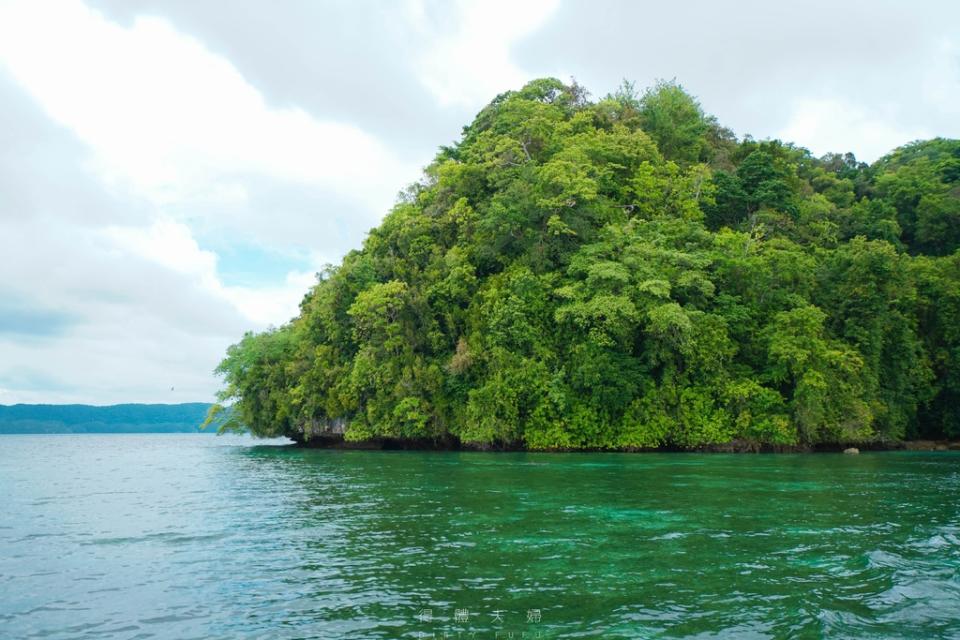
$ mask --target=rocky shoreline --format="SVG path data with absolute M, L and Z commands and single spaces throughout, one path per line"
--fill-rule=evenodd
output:
M 812 445 L 776 445 L 737 440 L 727 443 L 691 448 L 668 446 L 651 448 L 593 449 L 560 448 L 545 450 L 536 450 L 536 452 L 611 452 L 636 453 L 676 452 L 713 453 L 835 453 L 871 451 L 960 451 L 960 441 L 930 440 L 820 443 Z M 298 447 L 308 448 L 354 450 L 403 450 L 515 452 L 532 451 L 520 445 L 479 445 L 461 442 L 455 438 L 429 439 L 406 439 L 378 438 L 362 441 L 346 441 L 341 433 L 326 433 L 322 435 L 315 435 L 308 440 L 295 441 Z

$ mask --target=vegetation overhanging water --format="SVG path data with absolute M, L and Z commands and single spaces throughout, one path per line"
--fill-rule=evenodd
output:
M 546 78 L 495 98 L 434 161 L 359 249 L 323 273 L 291 323 L 234 344 L 220 367 L 226 385 L 211 418 L 221 426 L 303 441 L 332 435 L 352 441 L 386 439 L 528 449 L 700 447 L 733 442 L 777 446 L 955 437 L 960 430 L 960 141 L 937 139 L 905 145 L 868 167 L 849 154 L 816 157 L 788 143 L 735 138 L 676 83 L 661 83 L 639 96 L 627 82 L 615 93 L 593 103 L 583 88 Z

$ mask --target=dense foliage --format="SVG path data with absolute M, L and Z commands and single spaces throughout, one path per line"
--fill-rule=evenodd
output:
M 661 83 L 638 96 L 629 83 L 600 101 L 590 103 L 583 88 L 546 78 L 497 97 L 465 128 L 460 143 L 443 149 L 362 246 L 323 274 L 302 302 L 300 315 L 281 328 L 247 336 L 231 348 L 218 370 L 225 378 L 226 426 L 303 440 L 331 426 L 346 427 L 347 439 L 423 439 L 536 449 L 690 447 L 734 441 L 781 444 L 905 439 L 960 434 L 960 141 L 938 139 L 906 145 L 869 167 L 848 154 L 815 158 L 807 150 L 777 141 L 738 140 L 675 83 Z

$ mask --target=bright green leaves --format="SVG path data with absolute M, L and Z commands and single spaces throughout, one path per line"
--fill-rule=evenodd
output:
M 935 255 L 948 255 L 960 248 L 960 191 L 957 187 L 960 163 L 960 141 L 939 139 L 914 143 L 899 149 L 877 162 L 878 176 L 876 180 L 876 194 L 896 207 L 898 224 L 903 231 L 903 240 L 913 251 Z
M 258 334 L 247 333 L 240 342 L 229 347 L 226 357 L 215 371 L 224 378 L 225 386 L 218 394 L 219 403 L 235 402 L 229 409 L 229 416 L 223 424 L 226 430 L 240 430 L 240 425 L 244 425 L 253 432 L 264 437 L 280 436 L 303 429 L 296 419 L 296 408 L 289 398 L 289 392 L 296 382 L 298 371 L 295 337 L 291 326 Z M 221 409 L 217 409 L 208 417 L 213 425 L 223 414 Z
M 709 170 L 703 165 L 696 165 L 684 172 L 677 164 L 670 162 L 660 165 L 644 162 L 635 172 L 629 183 L 631 194 L 631 213 L 643 219 L 672 218 L 694 221 L 703 219 L 701 203 L 711 203 L 715 189 L 710 179 Z
M 587 162 L 591 168 L 591 174 L 596 183 L 598 192 L 605 197 L 616 202 L 623 202 L 629 195 L 626 190 L 630 179 L 644 163 L 660 164 L 661 157 L 651 139 L 641 131 L 634 131 L 620 125 L 615 125 L 610 130 L 590 128 L 571 137 L 565 148 L 577 154 Z
M 826 315 L 819 309 L 811 305 L 776 314 L 767 329 L 768 335 L 768 351 L 770 362 L 769 377 L 776 383 L 798 378 L 806 371 L 816 366 L 826 350 L 823 327 Z
M 408 396 L 402 399 L 394 405 L 388 429 L 388 434 L 397 437 L 417 438 L 427 436 L 426 427 L 431 418 L 431 413 L 428 404 L 421 398 Z
M 639 316 L 636 308 L 628 297 L 600 294 L 587 300 L 565 305 L 557 310 L 556 318 L 559 323 L 571 323 L 580 330 L 586 332 L 591 342 L 603 346 L 613 346 L 624 343 L 631 335 L 632 330 L 636 326 Z
M 592 290 L 623 291 L 631 281 L 630 272 L 625 265 L 612 261 L 598 261 L 587 268 L 585 284 L 588 289 Z
M 550 216 L 547 222 L 547 235 L 557 238 L 568 237 L 574 237 L 578 235 L 572 228 L 563 221 L 559 215 L 555 214 Z
M 918 291 L 917 314 L 919 324 L 918 329 L 934 378 L 928 403 L 921 409 L 919 418 L 913 428 L 908 430 L 908 436 L 929 436 L 942 433 L 949 437 L 960 437 L 960 252 L 948 257 L 938 258 L 918 257 L 911 265 Z
M 828 325 L 835 335 L 858 351 L 864 362 L 864 375 L 879 434 L 893 439 L 902 437 L 916 417 L 918 405 L 926 401 L 925 389 L 929 388 L 931 372 L 916 332 L 916 288 L 909 269 L 910 259 L 887 243 L 856 238 L 836 249 L 820 266 L 819 286 L 815 294 L 817 304 L 828 311 Z
M 669 298 L 671 293 L 671 285 L 669 281 L 663 279 L 653 278 L 644 280 L 637 285 L 637 291 L 642 295 L 662 299 Z
M 819 308 L 809 305 L 776 314 L 764 332 L 768 344 L 769 376 L 789 400 L 792 417 L 804 441 L 813 442 L 821 440 L 850 441 L 865 439 L 871 435 L 872 416 L 866 397 L 867 387 L 863 377 L 864 362 L 856 351 L 827 338 L 824 325 L 826 316 Z
M 546 366 L 537 360 L 519 356 L 507 350 L 498 347 L 491 350 L 487 364 L 490 372 L 481 385 L 469 392 L 463 424 L 457 433 L 463 441 L 475 443 L 508 445 L 520 442 L 526 426 L 541 403 L 550 401 L 547 392 L 550 376 Z
M 353 318 L 355 338 L 359 341 L 369 340 L 373 342 L 380 342 L 386 348 L 396 348 L 401 332 L 401 327 L 398 321 L 407 304 L 408 285 L 401 281 L 393 280 L 388 282 L 374 285 L 360 293 L 348 311 L 349 315 Z
M 648 388 L 644 393 L 632 401 L 624 413 L 616 442 L 617 446 L 625 448 L 654 448 L 667 443 L 669 435 L 676 429 L 677 423 L 676 414 L 668 409 L 673 403 L 662 399 L 658 389 Z
M 662 344 L 669 350 L 678 352 L 683 349 L 694 325 L 687 313 L 678 303 L 671 302 L 652 308 L 648 313 L 648 331 L 651 336 Z
M 537 173 L 541 195 L 537 202 L 537 206 L 551 210 L 559 210 L 565 208 L 572 208 L 589 203 L 597 198 L 597 183 L 590 175 L 589 169 L 590 165 L 585 155 L 580 150 L 570 150 L 558 154 L 539 168 Z
M 405 282 L 392 280 L 374 285 L 359 293 L 347 312 L 354 324 L 354 339 L 359 345 L 349 375 L 349 402 L 345 404 L 354 415 L 355 427 L 351 437 L 426 438 L 442 435 L 435 430 L 436 421 L 428 398 L 439 390 L 443 377 L 439 364 L 428 362 L 418 351 L 423 348 L 423 335 L 415 332 L 414 327 L 417 321 L 416 297 Z
M 643 95 L 639 102 L 639 111 L 641 126 L 656 142 L 661 152 L 669 159 L 684 163 L 698 162 L 706 151 L 707 145 L 706 138 L 709 123 L 698 102 L 683 90 L 681 86 L 675 82 L 660 81 Z
M 782 396 L 774 389 L 764 386 L 754 379 L 738 379 L 727 384 L 723 391 L 724 399 L 732 420 L 733 431 L 742 438 L 751 442 L 784 445 L 797 444 L 798 434 Z
M 509 94 L 489 105 L 479 114 L 475 123 L 466 129 L 463 159 L 470 162 L 489 163 L 493 161 L 503 165 L 502 159 L 508 150 L 516 162 L 537 161 L 553 151 L 559 125 L 566 120 L 568 113 L 558 102 L 531 99 L 522 92 L 513 94 Z M 516 144 L 507 145 L 503 143 L 505 137 Z
M 495 98 L 464 131 L 461 141 L 443 149 L 359 249 L 324 271 L 289 325 L 245 338 L 231 348 L 218 370 L 225 382 L 215 424 L 306 440 L 334 425 L 350 438 L 447 439 L 487 446 L 523 446 L 536 449 L 694 447 L 740 441 L 751 446 L 960 434 L 960 262 L 960 143 L 943 139 L 907 145 L 869 168 L 849 154 L 815 158 L 806 150 L 776 141 L 739 140 L 712 120 L 677 83 L 661 83 L 638 98 L 629 82 L 596 105 L 588 104 L 582 87 L 546 78 Z
M 479 316 L 486 343 L 492 347 L 500 347 L 517 353 L 530 354 L 538 352 L 548 326 L 548 290 L 543 280 L 527 269 L 516 268 L 490 281 L 482 295 Z

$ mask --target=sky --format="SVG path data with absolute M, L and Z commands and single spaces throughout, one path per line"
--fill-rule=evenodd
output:
M 789 140 L 816 153 L 851 151 L 867 162 L 908 141 L 936 136 L 960 138 L 960 2 L 833 2 L 541 0 L 520 1 L 214 0 L 0 0 L 0 403 L 87 403 L 212 401 L 221 381 L 212 373 L 227 347 L 248 332 L 281 325 L 293 316 L 318 271 L 358 246 L 442 145 L 450 144 L 489 100 L 536 77 L 574 78 L 599 98 L 627 79 L 642 87 L 675 77 L 707 110 L 739 135 Z

